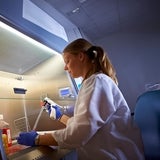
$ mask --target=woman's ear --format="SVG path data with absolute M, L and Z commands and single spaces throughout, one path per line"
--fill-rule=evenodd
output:
M 80 52 L 79 55 L 79 60 L 82 61 L 84 60 L 85 56 L 86 55 L 82 52 Z

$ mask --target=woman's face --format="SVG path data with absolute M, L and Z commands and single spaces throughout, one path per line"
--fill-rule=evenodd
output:
M 68 71 L 68 72 L 73 78 L 77 78 L 82 76 L 82 69 L 83 71 L 82 66 L 83 66 L 82 63 L 80 54 L 74 55 L 69 53 L 65 53 L 64 52 L 63 57 L 65 63 L 64 70 Z

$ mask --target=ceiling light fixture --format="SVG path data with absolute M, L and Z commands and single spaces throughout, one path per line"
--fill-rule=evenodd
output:
M 83 3 L 87 1 L 88 0 L 79 0 L 80 3 Z
M 79 12 L 80 8 L 74 8 L 76 9 L 72 10 L 72 13 L 75 13 Z

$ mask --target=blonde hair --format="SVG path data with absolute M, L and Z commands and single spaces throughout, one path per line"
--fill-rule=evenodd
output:
M 118 85 L 118 81 L 116 76 L 116 72 L 108 56 L 100 46 L 94 46 L 89 42 L 86 40 L 82 38 L 80 38 L 72 42 L 64 48 L 63 53 L 69 52 L 68 53 L 76 55 L 82 52 L 88 55 L 88 56 L 90 60 L 93 64 L 93 69 L 86 75 L 85 79 L 89 77 L 91 75 L 97 72 L 101 72 L 107 75 L 108 76 Z

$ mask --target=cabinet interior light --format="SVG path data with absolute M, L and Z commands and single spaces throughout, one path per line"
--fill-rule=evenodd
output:
M 55 54 L 59 55 L 59 53 L 43 44 L 39 42 L 24 34 L 12 27 L 6 24 L 1 21 L 0 22 L 0 28 L 1 28 L 6 31 L 11 32 L 13 35 L 14 33 L 16 37 L 17 36 L 23 39 L 36 46 L 39 48 L 40 48 L 53 54 Z

